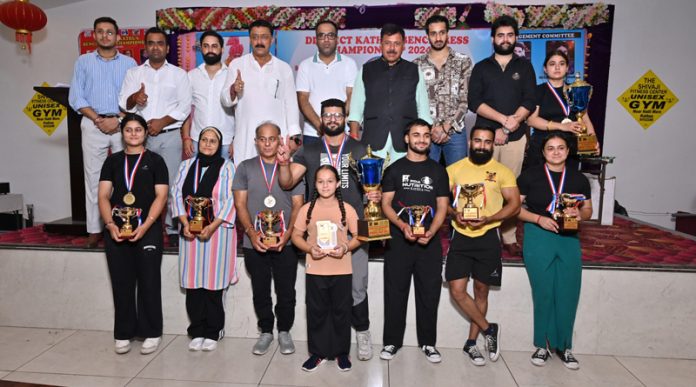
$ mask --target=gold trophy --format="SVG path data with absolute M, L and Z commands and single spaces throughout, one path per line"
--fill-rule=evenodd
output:
M 275 245 L 279 242 L 283 232 L 275 232 L 274 225 L 282 221 L 282 211 L 275 211 L 268 209 L 258 212 L 257 218 L 258 230 L 262 232 L 262 243 L 267 246 Z M 263 224 L 265 229 L 261 229 Z
M 373 241 L 377 240 L 390 239 L 389 221 L 383 215 L 380 207 L 378 203 L 370 200 L 364 210 L 364 219 L 358 220 L 358 234 L 357 238 L 361 241 Z M 385 160 L 373 155 L 369 144 L 367 148 L 367 153 L 364 157 L 357 161 L 350 158 L 351 165 L 356 170 L 363 188 L 366 193 L 377 191 L 380 189 L 381 181 Z M 388 156 L 386 162 L 389 163 Z
M 423 223 L 428 212 L 432 210 L 430 206 L 417 205 L 409 206 L 409 210 L 411 213 L 411 228 L 413 236 L 418 237 L 423 237 L 426 235 L 426 231 L 425 227 Z
M 203 211 L 207 209 L 211 203 L 211 199 L 203 197 L 198 197 L 188 196 L 185 201 L 194 211 L 194 216 L 189 222 L 189 229 L 190 233 L 195 234 L 200 234 L 202 231 L 209 223 L 208 219 L 203 215 Z
M 559 226 L 559 232 L 574 232 L 579 230 L 579 221 L 577 217 L 565 213 L 565 209 L 579 206 L 580 202 L 585 199 L 585 195 L 562 193 L 557 203 L 557 205 L 552 216 Z
M 480 209 L 473 202 L 475 198 L 483 192 L 484 188 L 484 183 L 477 183 L 473 184 L 465 184 L 461 185 L 457 201 L 458 209 L 464 220 L 476 220 L 480 219 Z M 463 199 L 466 199 L 466 203 L 462 206 L 459 205 Z
M 577 142 L 577 151 L 579 155 L 593 155 L 597 153 L 596 149 L 598 142 L 596 135 L 587 133 L 587 128 L 583 123 L 582 118 L 587 111 L 592 94 L 593 88 L 590 84 L 581 79 L 580 73 L 575 73 L 575 81 L 571 84 L 565 86 L 563 92 L 569 104 L 570 111 L 576 113 L 577 121 L 582 126 L 582 133 L 576 134 Z
M 129 222 L 131 218 L 137 216 L 141 213 L 140 209 L 132 207 L 114 207 L 112 210 L 112 216 L 116 216 L 120 218 L 123 223 L 120 229 L 120 233 L 121 237 L 128 239 L 132 237 L 134 233 L 133 225 Z

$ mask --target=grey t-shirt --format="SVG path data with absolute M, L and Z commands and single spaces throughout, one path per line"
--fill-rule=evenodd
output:
M 273 172 L 274 164 L 270 164 L 264 163 L 267 176 L 264 181 L 264 173 L 261 167 L 260 160 L 260 155 L 255 157 L 244 161 L 237 167 L 232 186 L 232 190 L 242 190 L 247 191 L 247 207 L 253 223 L 258 212 L 267 208 L 264 203 L 264 199 L 269 195 L 267 184 L 270 180 Z M 274 197 L 276 202 L 274 206 L 269 209 L 276 211 L 283 211 L 286 227 L 290 227 L 290 218 L 292 210 L 292 196 L 299 195 L 304 197 L 305 187 L 302 181 L 290 191 L 284 191 L 278 184 L 278 178 L 277 173 L 273 178 L 270 194 Z M 253 247 L 248 237 L 245 233 L 243 244 L 243 248 L 253 248 Z
M 342 152 L 340 164 L 338 170 L 341 180 L 341 192 L 344 200 L 352 206 L 361 218 L 363 211 L 363 196 L 361 187 L 355 171 L 351 170 L 349 166 L 349 158 L 351 155 L 354 160 L 358 160 L 366 155 L 366 146 L 350 137 L 347 137 L 347 141 Z M 308 200 L 311 200 L 311 196 L 314 189 L 314 179 L 316 171 L 320 166 L 331 164 L 330 157 L 327 152 L 323 141 L 321 139 L 319 142 L 303 145 L 293 157 L 293 162 L 301 164 L 306 167 L 305 179 L 310 197 Z M 330 147 L 331 152 L 335 154 L 339 151 L 339 147 Z

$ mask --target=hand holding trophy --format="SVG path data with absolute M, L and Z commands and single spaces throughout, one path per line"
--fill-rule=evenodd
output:
M 131 207 L 114 207 L 112 210 L 112 216 L 116 216 L 121 219 L 122 225 L 119 231 L 121 237 L 126 239 L 130 239 L 134 233 L 134 229 L 131 223 L 131 218 L 136 217 L 140 217 L 142 210 L 137 208 Z
M 274 211 L 269 209 L 265 209 L 257 213 L 255 224 L 255 227 L 262 235 L 261 239 L 263 244 L 268 247 L 277 245 L 285 232 L 285 224 L 283 211 Z M 277 228 L 275 224 L 279 225 Z
M 370 200 L 364 210 L 364 219 L 358 220 L 358 234 L 357 238 L 362 241 L 372 241 L 377 240 L 390 239 L 389 221 L 384 216 L 378 203 Z M 359 160 L 355 160 L 350 157 L 350 162 L 351 166 L 357 173 L 360 179 L 361 184 L 365 192 L 378 191 L 380 188 L 385 161 L 386 160 L 373 155 L 369 144 L 367 150 L 367 154 Z M 386 163 L 389 161 L 387 156 Z
M 562 233 L 565 232 L 575 232 L 579 230 L 579 218 L 574 214 L 569 213 L 568 209 L 578 207 L 582 201 L 586 200 L 585 196 L 581 194 L 576 194 L 562 193 L 556 203 L 556 208 L 553 213 L 552 216 L 559 226 L 558 231 Z
M 474 221 L 480 219 L 480 208 L 474 204 L 474 199 L 484 192 L 485 188 L 484 183 L 476 183 L 474 184 L 465 184 L 457 186 L 457 192 L 455 200 L 457 211 L 461 213 L 462 218 L 467 221 Z M 464 205 L 460 203 L 465 200 L 466 201 Z
M 192 235 L 200 234 L 205 227 L 210 223 L 209 219 L 203 214 L 204 210 L 207 210 L 211 204 L 211 199 L 203 197 L 198 197 L 188 196 L 185 201 L 189 207 L 189 213 L 193 212 L 193 215 L 189 221 L 189 230 Z
M 593 88 L 590 84 L 581 79 L 580 73 L 575 73 L 575 81 L 571 84 L 565 86 L 563 91 L 571 112 L 576 114 L 577 120 L 582 129 L 581 133 L 576 134 L 577 142 L 577 151 L 579 155 L 593 155 L 597 154 L 598 142 L 596 135 L 588 133 L 586 125 L 583 123 L 582 118 L 587 111 L 592 94 Z

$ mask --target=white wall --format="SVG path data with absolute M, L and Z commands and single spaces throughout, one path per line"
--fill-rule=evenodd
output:
M 680 210 L 696 212 L 696 179 L 689 174 L 689 166 L 696 166 L 696 152 L 691 151 L 696 141 L 696 131 L 689 126 L 696 104 L 696 78 L 691 68 L 696 58 L 692 36 L 687 29 L 696 13 L 696 2 L 688 0 L 614 0 L 616 4 L 604 148 L 606 155 L 617 156 L 616 163 L 609 167 L 609 175 L 617 176 L 616 197 L 635 217 L 670 228 L 675 227 L 668 214 Z M 33 94 L 32 87 L 46 81 L 52 84 L 70 82 L 74 61 L 78 53 L 77 36 L 79 30 L 90 27 L 96 16 L 111 15 L 123 26 L 148 26 L 155 23 L 155 10 L 175 6 L 202 6 L 221 5 L 216 2 L 191 0 L 174 2 L 159 0 L 146 1 L 124 0 L 118 2 L 86 0 L 47 9 L 48 23 L 46 29 L 34 35 L 34 50 L 31 57 L 19 52 L 14 41 L 14 32 L 3 26 L 0 30 L 0 96 L 0 109 L 3 124 L 0 145 L 0 181 L 11 181 L 12 191 L 25 194 L 25 202 L 34 204 L 37 221 L 49 221 L 69 215 L 67 132 L 65 123 L 49 138 L 23 114 L 22 110 Z M 681 101 L 648 130 L 643 130 L 615 99 L 649 69 L 653 70 Z M 544 0 L 504 1 L 510 4 L 531 4 L 558 3 Z M 235 6 L 260 5 L 258 1 L 241 0 Z M 277 5 L 297 5 L 296 1 L 279 0 L 271 2 Z M 326 1 L 304 0 L 303 5 L 326 5 Z M 367 4 L 384 4 L 384 1 L 363 0 Z M 399 0 L 408 3 L 425 3 L 425 1 Z

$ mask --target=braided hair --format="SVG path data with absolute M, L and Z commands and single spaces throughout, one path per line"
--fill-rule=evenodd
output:
M 341 223 L 343 227 L 346 227 L 346 214 L 344 202 L 343 200 L 340 186 L 335 190 L 335 195 L 339 203 L 339 207 L 341 214 Z M 313 189 L 312 198 L 308 210 L 306 224 L 308 226 L 311 220 L 311 216 L 318 197 L 319 197 L 318 191 L 315 183 L 315 187 Z M 334 175 L 337 181 L 341 181 L 337 170 L 333 166 L 329 165 L 323 165 L 319 167 L 315 173 L 314 180 L 316 183 L 317 177 L 319 172 L 323 170 L 330 170 Z

